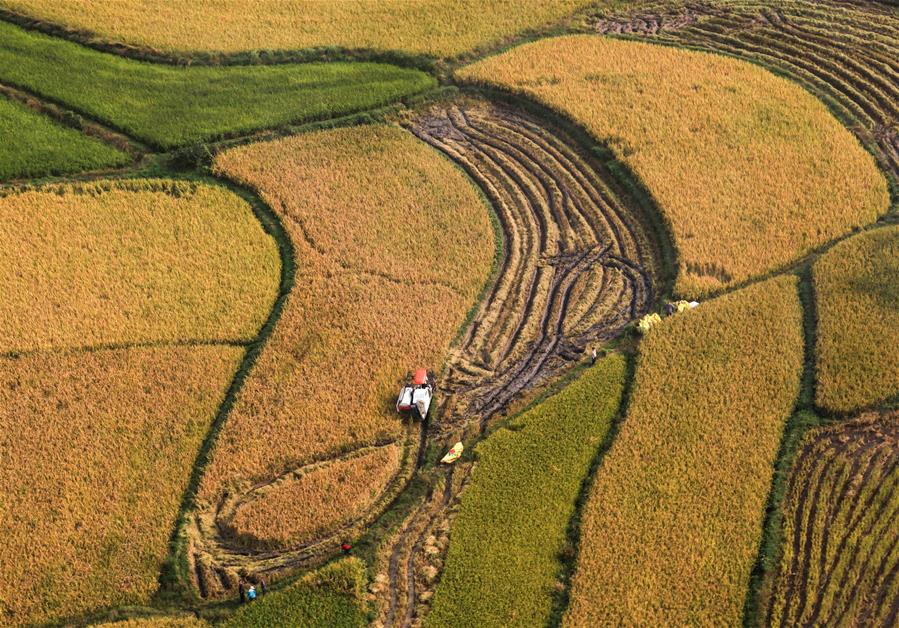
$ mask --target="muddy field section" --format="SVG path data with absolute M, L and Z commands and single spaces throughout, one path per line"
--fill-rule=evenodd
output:
M 501 223 L 505 256 L 497 278 L 460 345 L 452 352 L 439 385 L 446 402 L 436 428 L 446 435 L 476 420 L 481 427 L 523 392 L 555 376 L 598 344 L 617 336 L 628 323 L 648 311 L 654 299 L 654 274 L 658 263 L 646 229 L 613 190 L 601 171 L 565 133 L 510 107 L 475 100 L 429 108 L 407 126 L 413 133 L 461 166 L 484 191 Z

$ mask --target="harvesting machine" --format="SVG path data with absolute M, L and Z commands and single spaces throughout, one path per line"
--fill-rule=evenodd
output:
M 434 391 L 434 385 L 425 368 L 418 368 L 400 391 L 396 404 L 396 412 L 410 412 L 419 419 L 424 419 L 427 415 Z

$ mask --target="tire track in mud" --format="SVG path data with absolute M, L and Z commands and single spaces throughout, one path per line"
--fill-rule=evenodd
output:
M 616 14 L 598 14 L 591 19 L 592 31 L 696 48 L 742 58 L 781 71 L 823 97 L 863 143 L 870 147 L 881 167 L 895 182 L 899 183 L 899 10 L 867 1 L 839 2 L 832 0 L 783 0 L 774 7 L 760 0 L 741 0 L 726 4 L 697 1 L 673 8 L 669 2 L 659 0 L 643 4 L 635 11 Z
M 784 509 L 786 525 L 794 531 L 787 546 L 789 557 L 785 556 L 775 580 L 768 623 L 781 625 L 889 625 L 899 601 L 894 584 L 899 565 L 899 412 L 881 414 L 871 413 L 850 421 L 819 429 L 807 438 L 792 472 Z
M 648 311 L 653 301 L 658 252 L 632 208 L 637 204 L 613 188 L 613 176 L 578 148 L 578 144 L 559 129 L 549 127 L 522 111 L 473 99 L 436 105 L 418 113 L 406 126 L 415 135 L 454 161 L 477 183 L 492 204 L 502 228 L 505 254 L 498 276 L 459 345 L 450 354 L 440 384 L 438 420 L 428 428 L 428 441 L 443 446 L 484 431 L 523 395 L 564 372 L 594 344 L 616 337 L 630 321 Z M 378 592 L 380 611 L 376 626 L 415 626 L 440 572 L 453 506 L 469 475 L 471 462 L 440 469 L 435 488 L 385 545 L 379 562 L 387 568 L 385 587 Z

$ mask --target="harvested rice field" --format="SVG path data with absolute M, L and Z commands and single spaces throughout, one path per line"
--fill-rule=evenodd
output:
M 778 572 L 769 621 L 771 625 L 894 625 L 899 614 L 899 584 L 895 575 L 899 569 L 899 491 L 899 412 L 869 413 L 848 421 L 820 428 L 808 434 L 796 459 L 785 504 L 785 535 L 784 552 Z
M 341 1 L 0 0 L 0 531 L 0 626 L 269 626 L 408 628 L 644 625 L 893 626 L 899 621 L 899 511 L 896 507 L 899 365 L 899 8 L 893 0 L 561 0 Z

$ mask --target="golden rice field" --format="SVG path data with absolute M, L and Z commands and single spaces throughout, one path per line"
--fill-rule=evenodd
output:
M 140 180 L 128 183 L 102 182 L 55 186 L 0 196 L 0 321 L 0 352 L 9 352 L 138 343 L 198 341 L 247 341 L 255 337 L 270 311 L 278 289 L 280 261 L 275 241 L 265 233 L 246 202 L 224 188 L 162 180 Z
M 211 624 L 192 615 L 184 615 L 180 616 L 171 616 L 151 617 L 136 619 L 128 619 L 120 621 L 114 621 L 97 624 L 92 624 L 98 628 L 206 628 Z
M 7 625 L 42 623 L 115 605 L 146 603 L 157 589 L 161 564 L 168 554 L 168 542 L 197 453 L 244 351 L 234 347 L 171 347 L 68 353 L 43 353 L 0 360 L 0 516 L 4 548 L 0 555 L 0 571 L 5 585 L 0 590 L 0 623 Z
M 292 543 L 315 537 L 359 516 L 385 491 L 400 464 L 403 450 L 401 445 L 396 443 L 366 451 L 360 455 L 323 463 L 304 470 L 299 477 L 292 474 L 254 491 L 246 502 L 236 506 L 230 522 L 231 534 L 253 547 L 268 546 L 283 547 Z M 294 504 L 307 504 L 317 506 L 296 512 L 294 516 L 284 518 L 283 513 L 295 510 Z
M 373 126 L 325 131 L 233 149 L 217 157 L 215 170 L 253 187 L 274 208 L 284 222 L 295 249 L 297 264 L 296 288 L 291 293 L 278 324 L 237 399 L 207 467 L 199 493 L 206 504 L 216 504 L 225 491 L 238 496 L 252 484 L 265 482 L 305 465 L 367 446 L 401 440 L 406 433 L 392 406 L 401 377 L 417 365 L 438 370 L 449 345 L 485 283 L 494 255 L 493 234 L 485 204 L 462 173 L 424 144 L 397 127 Z M 281 519 L 299 521 L 313 513 L 329 517 L 331 494 L 310 492 L 311 500 L 282 500 Z M 265 519 L 266 509 L 249 510 L 241 525 L 263 539 L 296 534 L 299 528 Z M 359 508 L 358 495 L 369 495 L 367 486 L 345 485 L 346 497 Z M 393 457 L 388 471 L 395 473 L 399 462 Z
M 802 318 L 795 277 L 785 275 L 710 301 L 661 323 L 641 343 L 629 409 L 618 434 L 599 468 L 582 514 L 579 554 L 563 625 L 738 625 L 741 620 L 751 570 L 757 554 L 774 463 L 784 426 L 797 398 L 803 359 Z
M 818 260 L 813 267 L 813 277 L 817 303 L 818 324 L 817 335 L 817 403 L 828 410 L 847 412 L 899 396 L 899 272 L 899 225 L 862 233 L 839 243 Z
M 588 0 L 343 0 L 338 2 L 298 0 L 258 0 L 250 6 L 241 0 L 198 0 L 188 3 L 175 3 L 168 0 L 107 0 L 99 4 L 88 0 L 0 0 L 0 7 L 95 34 L 98 38 L 169 51 L 223 51 L 303 49 L 335 46 L 353 49 L 395 50 L 438 57 L 451 57 L 557 21 L 590 4 Z
M 618 159 L 631 167 L 657 201 L 672 230 L 679 257 L 676 290 L 683 295 L 703 295 L 782 266 L 852 228 L 872 222 L 889 207 L 888 187 L 873 158 L 818 100 L 798 86 L 753 65 L 718 55 L 588 35 L 543 39 L 488 58 L 458 72 L 461 80 L 499 87 L 532 97 L 581 123 L 595 138 L 609 145 Z

